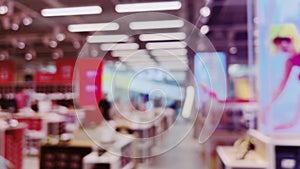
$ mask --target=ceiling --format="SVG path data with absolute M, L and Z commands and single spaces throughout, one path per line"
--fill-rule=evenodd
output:
M 199 29 L 204 25 L 208 25 L 210 29 L 206 36 L 217 51 L 223 51 L 227 53 L 230 63 L 246 63 L 248 54 L 247 41 L 247 0 L 212 0 L 208 2 L 205 0 L 181 0 L 182 6 L 179 10 L 171 10 L 158 13 L 146 14 L 141 12 L 137 13 L 119 13 L 115 12 L 115 5 L 127 3 L 150 2 L 156 2 L 156 0 L 149 1 L 145 0 L 56 0 L 0 0 L 0 5 L 3 3 L 11 7 L 7 14 L 0 16 L 0 52 L 1 52 L 14 59 L 24 60 L 26 53 L 31 52 L 38 59 L 53 59 L 53 56 L 77 57 L 84 44 L 86 44 L 87 36 L 95 34 L 96 32 L 73 33 L 68 31 L 68 25 L 72 24 L 116 22 L 120 25 L 118 30 L 110 31 L 100 31 L 96 33 L 102 35 L 126 34 L 130 36 L 127 42 L 122 43 L 138 43 L 139 49 L 143 49 L 147 46 L 147 42 L 139 40 L 139 34 L 151 33 L 184 32 L 188 35 L 191 31 Z M 102 13 L 98 15 L 72 16 L 44 17 L 41 14 L 41 10 L 45 8 L 55 8 L 79 6 L 89 6 L 92 5 L 98 5 L 102 7 Z M 129 23 L 135 21 L 145 21 L 175 19 L 178 17 L 192 23 L 179 28 L 156 29 L 140 30 L 134 31 L 129 28 Z M 112 56 L 111 52 L 102 51 L 99 47 L 101 43 L 97 43 L 88 45 L 91 52 L 94 57 L 105 55 L 108 60 L 118 60 L 118 58 Z M 194 37 L 195 41 L 193 49 L 196 52 L 210 50 L 203 39 L 204 35 L 202 35 L 197 32 Z M 200 9 L 206 5 L 211 9 L 211 14 L 207 17 L 201 16 Z M 33 21 L 29 26 L 22 25 L 23 19 L 28 17 L 32 17 Z M 147 51 L 150 56 L 157 64 L 163 61 L 157 60 L 148 49 Z M 66 36 L 64 40 L 58 42 L 57 37 L 58 34 Z M 24 42 L 26 47 L 22 50 L 19 42 Z M 19 24 L 18 28 L 12 28 L 13 23 Z M 189 57 L 192 57 L 193 52 L 188 52 Z M 190 25 L 196 25 L 197 29 L 191 27 Z M 174 42 L 179 40 L 166 40 Z M 54 40 L 56 44 L 51 44 Z M 54 52 L 59 55 L 53 55 Z

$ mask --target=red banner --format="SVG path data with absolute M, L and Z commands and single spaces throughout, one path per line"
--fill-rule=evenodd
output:
M 83 58 L 78 60 L 78 62 L 79 82 L 80 89 L 79 96 L 79 104 L 83 106 L 84 105 L 97 105 L 99 100 L 102 95 L 102 84 L 101 80 L 103 69 L 103 61 L 102 59 L 90 58 Z
M 4 60 L 6 61 L 0 61 L 0 84 L 5 85 L 10 85 L 14 83 L 15 77 L 14 78 L 15 72 L 15 66 L 14 62 L 9 60 Z
M 56 83 L 56 74 L 49 73 L 43 72 L 37 72 L 39 71 L 35 72 L 35 79 L 34 79 L 36 84 L 41 85 L 48 85 L 52 84 L 51 85 Z
M 57 71 L 56 75 L 57 81 L 60 85 L 61 84 L 71 85 L 73 81 L 73 74 L 76 61 L 76 59 L 71 58 L 73 59 L 63 58 L 65 59 L 60 59 L 56 61 Z

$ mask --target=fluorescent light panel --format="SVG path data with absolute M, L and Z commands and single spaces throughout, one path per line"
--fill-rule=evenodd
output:
M 119 51 L 112 51 L 112 56 L 115 57 L 128 57 L 139 56 L 148 55 L 147 51 L 145 50 L 121 50 Z
M 139 37 L 140 40 L 143 41 L 156 41 L 173 40 L 184 40 L 186 38 L 186 34 L 183 32 L 175 32 L 173 33 L 163 33 L 147 34 L 141 34 Z
M 171 61 L 167 62 L 162 62 L 161 61 L 162 65 L 168 66 L 172 66 L 170 67 L 175 66 L 179 66 L 188 65 L 187 62 L 177 61 Z
M 187 49 L 155 49 L 157 50 L 152 50 L 151 53 L 151 55 L 156 56 L 178 56 L 187 55 Z
M 100 14 L 102 13 L 102 8 L 99 6 L 83 6 L 79 7 L 75 7 L 57 8 L 52 8 L 42 9 L 41 11 L 41 15 L 45 17 L 62 16 L 82 15 Z
M 97 23 L 81 24 L 73 24 L 68 26 L 68 30 L 71 32 L 83 32 L 100 31 L 109 31 L 118 30 L 119 28 L 119 24 L 114 22 L 110 22 L 112 23 Z
M 120 57 L 120 60 L 125 62 L 136 61 L 150 61 L 148 60 L 153 61 L 150 57 L 151 56 L 145 55 L 144 56 L 140 56 L 128 57 Z
M 88 36 L 87 38 L 87 42 L 90 43 L 103 43 L 107 42 L 105 43 L 116 42 L 124 42 L 128 41 L 129 36 L 124 34 L 121 34 L 117 35 L 96 35 Z
M 184 26 L 184 22 L 181 20 L 162 20 L 158 21 L 149 21 L 135 22 L 131 22 L 129 25 L 130 29 L 135 30 L 155 29 L 159 29 L 174 28 L 180 28 Z
M 135 50 L 139 48 L 139 45 L 136 43 L 126 43 L 118 44 L 114 43 L 110 43 L 108 44 L 102 44 L 100 47 L 100 49 L 104 51 L 117 50 Z
M 182 6 L 181 2 L 179 1 L 171 1 L 167 2 L 159 2 L 141 3 L 137 3 L 121 4 L 117 4 L 115 7 L 116 12 L 120 13 L 135 12 L 139 12 L 154 11 L 158 11 L 175 10 L 179 10 Z
M 151 50 L 152 49 L 168 49 L 173 48 L 171 49 L 180 48 L 185 48 L 187 46 L 185 42 L 181 41 L 182 42 L 162 42 L 148 43 L 146 44 L 146 48 Z
M 182 61 L 186 61 L 189 60 L 185 57 L 155 57 L 156 60 L 161 62 L 168 61 L 166 62 L 171 61 L 180 61 L 178 62 Z

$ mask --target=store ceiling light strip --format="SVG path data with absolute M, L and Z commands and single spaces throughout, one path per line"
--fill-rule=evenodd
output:
M 42 9 L 41 11 L 41 15 L 45 17 L 62 16 L 67 16 L 80 15 L 84 15 L 101 14 L 102 12 L 102 8 L 99 6 L 82 6 L 78 7 L 74 7 L 58 8 L 52 8 Z
M 184 62 L 178 61 L 170 61 L 168 62 L 160 62 L 161 65 L 167 67 L 181 67 L 179 66 L 184 67 L 188 67 L 188 61 Z
M 124 42 L 128 41 L 129 37 L 129 36 L 124 34 L 120 34 L 118 35 L 96 35 L 88 36 L 87 38 L 87 42 L 90 43 L 103 43 L 120 42 Z
M 169 57 L 174 56 L 172 57 L 178 56 L 187 55 L 187 49 L 155 49 L 157 50 L 153 50 L 149 53 L 151 53 L 151 55 L 156 56 L 171 56 Z
M 181 48 L 185 48 L 187 46 L 185 42 L 181 41 L 182 42 L 162 42 L 148 43 L 146 44 L 146 48 L 150 50 L 155 49 L 168 49 L 173 48 L 171 49 Z
M 118 30 L 119 28 L 119 24 L 114 22 L 110 22 L 112 23 L 97 23 L 81 24 L 73 24 L 68 26 L 68 30 L 71 32 L 85 32 L 102 31 L 111 31 Z
M 176 28 L 180 28 L 184 26 L 184 22 L 181 20 L 162 20 L 158 21 L 147 21 L 135 22 L 131 22 L 129 25 L 130 29 L 135 30 L 155 29 L 159 29 Z
M 179 61 L 177 62 L 183 61 L 187 61 L 188 60 L 187 57 L 156 57 L 154 58 L 158 61 L 163 61 L 161 62 L 166 61 Z
M 137 50 L 139 47 L 140 46 L 136 43 L 126 43 L 118 44 L 114 43 L 111 43 L 107 44 L 101 44 L 100 49 L 104 51 L 117 50 Z
M 129 61 L 127 62 L 134 61 L 150 61 L 148 60 L 153 61 L 153 59 L 151 59 L 149 55 L 142 55 L 144 56 L 140 56 L 126 57 L 120 57 L 119 59 L 122 61 L 126 62 Z
M 147 34 L 141 34 L 139 37 L 140 40 L 143 41 L 156 41 L 173 40 L 184 40 L 186 38 L 186 34 L 183 32 L 175 32 L 173 33 L 163 33 Z
M 119 50 L 121 51 L 115 50 L 117 51 L 112 51 L 112 56 L 115 57 L 126 57 L 141 56 L 148 55 L 147 51 L 145 50 Z
M 140 3 L 135 3 L 121 4 L 117 4 L 115 7 L 116 12 L 121 13 L 134 12 L 138 12 L 157 11 L 162 11 L 173 10 L 177 10 L 181 9 L 182 5 L 180 1 L 171 1 L 167 2 L 158 2 Z

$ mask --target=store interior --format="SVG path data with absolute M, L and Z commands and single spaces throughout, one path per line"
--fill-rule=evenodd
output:
M 0 169 L 167 169 L 171 168 L 206 169 L 295 169 L 300 168 L 300 109 L 299 105 L 300 27 L 300 0 L 292 0 L 288 2 L 280 0 L 87 0 L 39 0 L 0 0 Z

